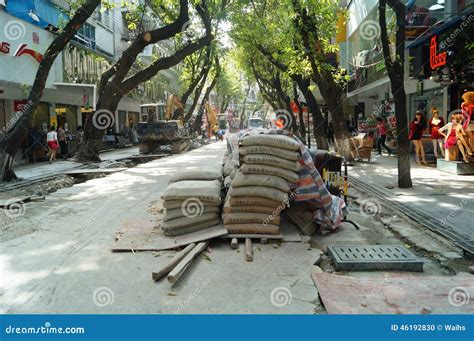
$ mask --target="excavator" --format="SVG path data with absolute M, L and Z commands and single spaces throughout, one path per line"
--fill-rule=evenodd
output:
M 163 152 L 166 146 L 171 146 L 171 154 L 179 154 L 189 149 L 191 144 L 189 134 L 189 130 L 184 125 L 182 113 L 177 121 L 172 119 L 175 111 L 178 110 L 183 113 L 184 107 L 177 95 L 172 94 L 167 97 L 166 104 L 162 102 L 146 104 L 140 105 L 140 120 L 137 127 L 137 131 L 139 144 L 139 149 L 141 154 L 153 154 Z

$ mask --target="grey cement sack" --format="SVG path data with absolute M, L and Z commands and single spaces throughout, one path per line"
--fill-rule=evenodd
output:
M 192 217 L 184 217 L 171 220 L 164 222 L 162 222 L 161 226 L 165 231 L 168 230 L 177 229 L 187 227 L 198 224 L 218 218 L 218 215 L 215 211 L 210 213 L 205 213 L 199 216 L 191 218 Z
M 254 146 L 258 145 L 274 147 L 280 148 L 292 151 L 300 151 L 300 143 L 288 136 L 282 135 L 273 135 L 259 134 L 255 134 L 244 137 L 241 141 L 241 146 Z
M 295 172 L 267 165 L 255 164 L 243 164 L 240 169 L 242 173 L 247 174 L 254 174 L 271 175 L 280 177 L 288 181 L 293 183 L 299 181 L 299 176 Z
M 291 161 L 297 161 L 300 157 L 300 153 L 296 151 L 292 151 L 285 149 L 273 147 L 265 146 L 243 146 L 239 148 L 239 154 L 245 156 L 251 154 L 261 154 L 277 156 Z
M 202 207 L 218 207 L 220 203 L 212 202 L 207 201 L 194 198 L 188 198 L 184 200 L 167 200 L 163 202 L 163 207 L 167 209 L 167 210 L 176 209 L 181 209 L 192 210 L 191 206 L 193 205 L 198 207 L 199 210 L 201 206 Z
M 266 198 L 279 203 L 283 203 L 288 201 L 288 194 L 275 188 L 259 186 L 246 186 L 244 187 L 231 187 L 227 193 L 232 197 L 251 197 L 253 196 Z
M 184 207 L 177 208 L 173 209 L 167 209 L 163 217 L 163 221 L 166 222 L 174 219 L 190 217 L 197 217 L 202 215 L 206 213 L 213 213 L 211 212 L 219 213 L 219 206 L 209 206 L 205 207 L 203 206 L 199 206 L 191 207 L 184 205 Z
M 224 224 L 224 226 L 230 234 L 261 234 L 278 235 L 280 231 L 278 226 L 269 224 L 248 223 L 249 224 Z
M 163 193 L 162 197 L 165 201 L 172 200 L 185 200 L 191 198 L 202 200 L 219 204 L 221 201 L 220 193 L 221 189 L 221 182 L 217 180 L 211 181 L 182 181 L 171 183 Z
M 255 186 L 261 186 L 274 188 L 282 191 L 288 193 L 291 191 L 290 187 L 288 183 L 285 179 L 275 176 L 270 175 L 250 174 L 244 174 L 238 171 L 235 176 L 231 183 L 232 187 Z
M 217 219 L 210 220 L 206 222 L 201 223 L 192 225 L 191 226 L 177 229 L 163 229 L 164 231 L 164 235 L 167 236 L 175 236 L 182 235 L 195 232 L 198 231 L 215 226 L 220 225 L 221 223 L 220 219 L 216 218 Z
M 281 202 L 276 201 L 261 197 L 251 196 L 253 197 L 231 197 L 230 200 L 230 204 L 232 207 L 237 206 L 258 206 L 269 207 L 273 209 L 274 209 L 278 208 L 281 204 Z
M 243 157 L 244 163 L 255 164 L 263 164 L 285 169 L 296 172 L 300 171 L 302 168 L 300 164 L 295 161 L 291 161 L 275 156 L 260 154 L 250 154 Z
M 280 216 L 275 216 L 266 214 L 254 213 L 229 213 L 227 214 L 223 214 L 222 218 L 225 225 L 226 224 L 237 224 L 256 223 L 265 224 L 280 225 Z
M 180 181 L 199 180 L 203 181 L 222 180 L 222 174 L 221 170 L 218 170 L 210 168 L 203 168 L 205 169 L 193 170 L 188 170 L 180 172 L 172 176 L 169 181 L 170 184 Z

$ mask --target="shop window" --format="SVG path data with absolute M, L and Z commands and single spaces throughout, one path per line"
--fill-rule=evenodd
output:
M 57 120 L 57 126 L 62 125 L 64 129 L 65 129 L 67 133 L 72 134 L 76 132 L 77 128 L 77 107 L 75 106 L 66 105 L 58 104 L 55 109 Z
M 38 131 L 39 132 L 47 132 L 49 125 L 49 107 L 47 103 L 40 103 L 37 108 L 32 117 L 32 128 Z

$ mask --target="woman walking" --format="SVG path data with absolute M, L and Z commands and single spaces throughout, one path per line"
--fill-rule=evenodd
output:
M 51 163 L 56 160 L 56 154 L 59 147 L 59 144 L 57 134 L 54 126 L 51 126 L 49 131 L 47 134 L 47 145 L 48 143 L 50 157 L 49 162 Z
M 377 145 L 378 155 L 382 155 L 382 146 L 385 148 L 389 155 L 389 157 L 392 153 L 391 149 L 386 145 L 387 131 L 384 120 L 382 117 L 377 117 L 377 122 L 378 120 L 377 126 L 379 137 L 377 141 Z
M 426 165 L 428 164 L 425 159 L 425 153 L 423 145 L 421 139 L 422 139 L 424 127 L 423 126 L 423 112 L 417 111 L 413 120 L 410 125 L 409 138 L 415 146 L 415 157 L 417 164 L 422 164 Z

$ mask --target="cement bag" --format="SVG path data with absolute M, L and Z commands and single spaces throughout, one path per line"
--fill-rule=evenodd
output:
M 239 224 L 254 223 L 280 225 L 280 216 L 275 216 L 266 214 L 254 213 L 229 213 L 227 214 L 223 214 L 222 218 L 225 225 L 226 224 Z
M 176 209 L 187 209 L 188 211 L 192 211 L 194 206 L 198 208 L 196 209 L 200 209 L 200 207 L 218 207 L 220 203 L 211 202 L 194 198 L 187 198 L 189 199 L 181 200 L 167 200 L 163 202 L 163 207 L 167 209 L 167 210 Z
M 263 164 L 281 168 L 296 172 L 300 171 L 302 168 L 300 164 L 295 161 L 291 161 L 275 156 L 260 154 L 251 154 L 244 156 L 243 161 L 250 164 Z
M 171 220 L 162 223 L 161 226 L 163 230 L 167 230 L 176 229 L 192 226 L 193 225 L 202 223 L 207 221 L 212 220 L 218 217 L 218 214 L 215 212 L 211 212 L 209 213 L 205 213 L 199 216 L 195 217 L 184 217 Z
M 164 235 L 167 236 L 176 236 L 191 233 L 198 231 L 215 226 L 220 225 L 221 223 L 220 219 L 216 218 L 216 219 L 201 223 L 192 225 L 191 226 L 177 229 L 163 229 L 164 231 Z
M 265 146 L 241 146 L 239 150 L 240 155 L 259 154 L 271 155 L 280 157 L 289 160 L 293 161 L 297 161 L 300 157 L 300 153 L 296 151 L 290 151 L 290 150 L 273 147 Z
M 241 205 L 243 206 L 231 206 L 230 201 L 230 197 L 227 197 L 227 199 L 223 208 L 223 212 L 226 213 L 260 213 L 270 215 L 274 213 L 276 208 L 271 207 L 259 206 Z
M 224 226 L 230 234 L 258 234 L 279 235 L 279 226 L 268 224 L 248 223 L 250 224 L 224 224 Z
M 164 215 L 163 220 L 165 222 L 175 219 L 182 218 L 191 217 L 197 217 L 202 215 L 205 213 L 213 213 L 211 212 L 219 213 L 219 206 L 208 206 L 206 207 L 197 205 L 193 207 L 184 205 L 184 207 L 177 208 L 173 209 L 167 209 Z
M 163 193 L 162 197 L 165 201 L 170 200 L 185 200 L 191 198 L 212 202 L 219 204 L 221 200 L 220 196 L 221 186 L 221 182 L 216 180 L 211 181 L 182 181 L 171 183 Z
M 281 202 L 276 201 L 261 197 L 231 197 L 230 200 L 230 204 L 232 207 L 235 206 L 258 206 L 269 207 L 273 209 L 275 209 L 281 205 Z
M 271 175 L 280 177 L 290 182 L 296 182 L 299 180 L 299 176 L 295 172 L 267 165 L 255 164 L 245 164 L 241 166 L 240 171 L 245 174 L 256 174 Z
M 275 188 L 284 192 L 289 193 L 290 191 L 290 187 L 287 181 L 279 177 L 270 175 L 248 174 L 244 174 L 240 172 L 237 172 L 234 178 L 231 183 L 232 187 L 255 186 L 263 186 L 268 187 Z
M 207 181 L 218 180 L 222 180 L 222 171 L 210 168 L 203 168 L 205 169 L 193 170 L 188 170 L 180 172 L 172 176 L 169 181 L 170 184 L 176 182 L 180 181 L 199 180 Z
M 225 162 L 223 166 L 223 172 L 224 176 L 228 176 L 230 175 L 232 171 L 235 167 L 233 160 L 229 157 L 225 159 Z
M 241 146 L 253 146 L 260 145 L 280 148 L 293 151 L 300 151 L 300 143 L 288 136 L 282 135 L 273 135 L 257 134 L 252 135 L 245 136 L 241 141 Z
M 288 194 L 277 189 L 268 187 L 256 186 L 247 186 L 243 187 L 230 187 L 228 194 L 232 197 L 261 197 L 265 198 L 281 203 L 288 201 Z

